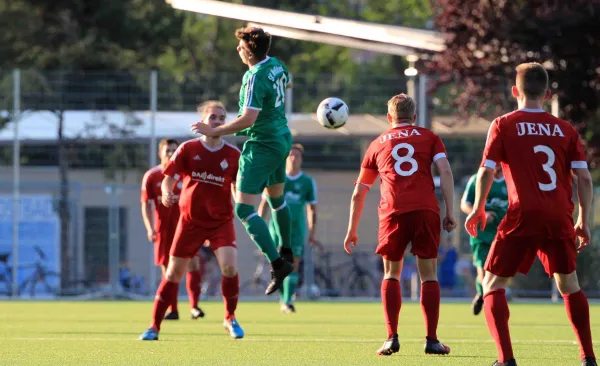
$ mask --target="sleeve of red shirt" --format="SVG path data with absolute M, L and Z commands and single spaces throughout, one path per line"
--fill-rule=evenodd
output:
M 582 142 L 578 133 L 574 132 L 574 136 L 571 140 L 569 155 L 569 159 L 571 163 L 571 168 L 588 168 L 586 155 L 583 146 Z
M 486 144 L 484 149 L 483 158 L 481 163 L 481 167 L 485 167 L 493 169 L 503 160 L 503 148 L 502 135 L 498 121 L 499 120 L 494 120 L 490 126 L 487 137 Z
M 372 143 L 367 150 L 363 159 L 361 166 L 361 170 L 358 178 L 356 183 L 364 185 L 369 187 L 373 184 L 375 180 L 378 175 L 378 170 L 376 158 L 377 158 L 377 150 L 376 145 Z
M 434 162 L 441 158 L 447 158 L 447 155 L 445 146 L 442 141 L 437 135 L 433 134 L 434 138 L 434 141 L 432 155 L 432 161 Z
M 143 178 L 141 188 L 141 196 L 140 201 L 143 202 L 147 202 L 154 199 L 153 190 L 151 187 L 152 183 L 151 175 L 151 171 L 147 171 L 149 172 L 146 172 Z
M 178 179 L 185 170 L 185 158 L 184 160 L 185 152 L 185 147 L 184 149 L 185 144 L 181 144 L 173 154 L 167 164 L 163 172 L 163 174 L 172 178 Z

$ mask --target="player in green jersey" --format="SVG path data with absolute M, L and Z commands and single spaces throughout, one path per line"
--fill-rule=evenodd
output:
M 285 113 L 285 93 L 288 86 L 289 76 L 287 69 L 278 59 L 267 55 L 271 44 L 271 35 L 260 28 L 249 27 L 236 30 L 235 34 L 239 42 L 237 50 L 242 62 L 249 67 L 243 78 L 240 94 L 238 118 L 221 126 L 213 127 L 200 122 L 192 125 L 192 131 L 211 137 L 232 134 L 247 136 L 239 162 L 236 185 L 235 212 L 245 227 L 251 239 L 264 254 L 271 264 L 271 279 L 266 291 L 267 295 L 278 290 L 287 276 L 293 271 L 293 256 L 290 237 L 291 225 L 290 211 L 284 196 L 285 170 L 286 160 L 291 148 L 292 137 L 287 125 L 287 119 Z M 274 212 L 274 219 L 278 235 L 281 239 L 281 247 L 278 251 L 265 222 L 256 212 L 255 207 L 265 187 L 268 202 Z
M 494 176 L 494 180 L 487 198 L 486 207 L 487 223 L 484 230 L 479 229 L 477 237 L 470 237 L 470 243 L 473 255 L 473 263 L 477 270 L 476 287 L 477 293 L 472 303 L 474 315 L 478 315 L 481 311 L 483 306 L 483 292 L 482 283 L 485 272 L 483 268 L 500 222 L 505 215 L 508 207 L 508 198 L 507 189 L 502 170 L 501 170 L 498 164 Z M 469 179 L 461 201 L 461 210 L 468 215 L 472 212 L 475 199 L 476 173 Z
M 291 246 L 294 257 L 293 267 L 294 271 L 285 279 L 280 292 L 281 311 L 287 313 L 296 312 L 292 301 L 298 282 L 298 269 L 300 260 L 303 256 L 307 238 L 306 231 L 308 222 L 308 243 L 312 246 L 321 246 L 316 238 L 317 202 L 317 188 L 314 179 L 301 171 L 304 148 L 301 144 L 294 144 L 287 159 L 286 170 L 286 180 L 284 189 L 286 201 L 290 209 L 291 214 L 292 234 Z M 282 242 L 277 232 L 275 222 L 271 219 L 270 232 L 277 246 L 281 246 Z M 262 218 L 267 219 L 267 200 L 264 195 L 258 210 Z

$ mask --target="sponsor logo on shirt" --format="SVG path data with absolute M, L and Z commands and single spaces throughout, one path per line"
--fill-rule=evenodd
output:
M 226 179 L 222 176 L 217 176 L 212 174 L 205 171 L 200 173 L 198 172 L 192 172 L 192 179 L 196 181 L 222 186 Z

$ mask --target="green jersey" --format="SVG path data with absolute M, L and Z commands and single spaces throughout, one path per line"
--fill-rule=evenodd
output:
M 267 57 L 266 59 L 255 65 L 244 74 L 239 96 L 239 107 L 238 116 L 243 114 L 244 109 L 247 108 L 260 111 L 256 121 L 252 126 L 235 134 L 237 135 L 249 136 L 251 139 L 268 140 L 289 133 L 285 111 L 285 99 L 287 86 L 289 79 L 289 75 L 286 67 L 277 58 L 271 57 Z
M 317 193 L 316 184 L 313 178 L 300 172 L 298 175 L 294 176 L 287 175 L 284 187 L 284 193 L 287 204 L 290 210 L 292 225 L 292 233 L 303 234 L 306 228 L 306 212 L 305 208 L 306 204 L 317 204 Z
M 507 189 L 504 177 L 498 179 L 494 179 L 492 184 L 486 201 L 485 210 L 493 212 L 497 215 L 495 219 L 492 223 L 486 225 L 484 232 L 479 228 L 477 238 L 472 238 L 472 240 L 476 240 L 487 243 L 492 243 L 496 234 L 499 223 L 506 214 L 508 206 L 508 198 Z M 475 203 L 475 197 L 476 175 L 473 175 L 468 181 L 462 200 L 472 205 Z

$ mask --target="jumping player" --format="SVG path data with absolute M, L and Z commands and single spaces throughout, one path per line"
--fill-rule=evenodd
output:
M 477 293 L 472 302 L 473 314 L 478 315 L 481 311 L 483 307 L 483 289 L 482 284 L 484 276 L 484 272 L 483 268 L 492 243 L 496 234 L 498 225 L 506 213 L 508 202 L 507 190 L 505 180 L 499 165 L 495 169 L 493 180 L 490 191 L 485 204 L 486 218 L 486 225 L 485 230 L 478 230 L 476 237 L 470 236 L 470 244 L 473 255 L 473 263 L 477 270 L 476 285 L 476 291 Z M 461 210 L 467 215 L 472 212 L 475 199 L 476 173 L 469 179 L 461 201 Z
M 254 243 L 265 255 L 271 265 L 271 280 L 266 290 L 267 295 L 278 290 L 287 276 L 293 271 L 293 255 L 290 236 L 291 226 L 291 214 L 284 197 L 284 191 L 286 159 L 291 148 L 292 137 L 287 125 L 285 110 L 285 96 L 289 78 L 287 69 L 277 58 L 267 56 L 271 42 L 271 35 L 259 28 L 249 27 L 236 30 L 236 37 L 240 40 L 237 49 L 242 62 L 249 67 L 243 78 L 240 94 L 238 118 L 231 122 L 214 128 L 203 123 L 192 124 L 192 131 L 211 137 L 215 137 L 234 133 L 250 137 L 243 146 L 236 183 L 237 188 L 235 210 L 236 216 L 240 219 Z M 282 244 L 279 253 L 269 233 L 268 225 L 257 213 L 255 208 L 265 187 L 268 203 L 274 212 L 273 217 Z
M 363 160 L 360 173 L 352 197 L 348 230 L 344 244 L 345 251 L 351 254 L 358 241 L 357 231 L 366 195 L 377 176 L 381 175 L 381 201 L 379 207 L 379 244 L 375 252 L 383 257 L 384 273 L 381 290 L 387 329 L 387 339 L 377 353 L 388 356 L 399 351 L 400 347 L 397 330 L 401 301 L 400 277 L 402 270 L 404 253 L 409 242 L 413 243 L 410 251 L 417 257 L 417 265 L 421 281 L 421 308 L 425 319 L 426 335 L 425 354 L 450 354 L 450 348 L 439 341 L 437 335 L 440 301 L 440 288 L 437 277 L 437 258 L 440 241 L 440 212 L 430 165 L 435 164 L 439 172 L 446 212 L 442 227 L 450 233 L 456 226 L 453 214 L 453 196 L 454 188 L 453 177 L 444 146 L 440 138 L 428 129 L 414 126 L 416 118 L 415 102 L 403 93 L 389 99 L 387 117 L 392 127 L 371 143 Z
M 597 366 L 592 343 L 588 301 L 579 286 L 576 270 L 576 256 L 590 241 L 589 221 L 592 198 L 592 180 L 578 133 L 568 122 L 548 114 L 542 109 L 544 100 L 550 97 L 548 86 L 548 73 L 539 63 L 524 63 L 516 68 L 516 85 L 512 87 L 512 94 L 517 100 L 519 109 L 494 120 L 490 127 L 481 165 L 477 176 L 476 195 L 472 213 L 468 216 L 465 226 L 470 235 L 475 235 L 480 224 L 483 230 L 486 225 L 485 203 L 496 166 L 500 163 L 505 175 L 508 189 L 509 207 L 506 215 L 501 223 L 485 264 L 484 291 L 484 311 L 489 330 L 497 346 L 498 356 L 495 366 L 516 365 L 508 327 L 509 309 L 505 294 L 505 285 L 518 272 L 527 274 L 537 254 L 549 277 L 554 276 L 558 289 L 564 300 L 567 314 L 579 341 L 582 366 Z M 579 200 L 579 218 L 573 225 L 573 212 L 571 170 L 577 178 L 577 188 Z M 578 236 L 581 244 L 575 244 Z
M 169 265 L 157 291 L 153 311 L 153 320 L 150 328 L 139 337 L 143 340 L 157 340 L 162 318 L 169 304 L 176 295 L 179 283 L 191 258 L 196 256 L 200 248 L 207 240 L 217 259 L 222 273 L 221 285 L 225 309 L 225 319 L 223 325 L 233 338 L 241 338 L 245 335 L 235 317 L 239 291 L 239 280 L 237 270 L 237 252 L 233 219 L 232 197 L 240 153 L 236 147 L 218 137 L 203 137 L 182 143 L 169 161 L 164 171 L 165 177 L 162 183 L 162 203 L 168 207 L 177 203 L 174 191 L 177 180 L 180 176 L 183 182 L 179 204 L 181 213 L 171 248 Z M 199 107 L 203 122 L 214 127 L 224 124 L 226 115 L 224 105 L 216 101 L 210 101 Z
M 177 205 L 169 207 L 164 206 L 161 201 L 161 184 L 164 177 L 163 171 L 170 158 L 179 145 L 175 139 L 162 139 L 158 146 L 158 155 L 162 164 L 147 171 L 144 176 L 141 189 L 141 206 L 142 216 L 147 232 L 148 240 L 154 243 L 155 264 L 161 268 L 162 273 L 164 277 L 169 260 L 169 253 L 179 218 L 179 209 Z M 186 283 L 191 309 L 191 318 L 196 319 L 205 315 L 198 305 L 201 289 L 201 274 L 199 258 L 193 258 L 189 264 Z M 164 317 L 168 320 L 179 320 L 177 301 L 176 296 L 170 307 L 171 311 Z M 174 188 L 175 197 L 179 197 L 181 185 L 180 181 Z M 152 224 L 152 202 L 154 206 L 154 228 Z
M 283 285 L 279 290 L 280 294 L 280 311 L 286 313 L 292 313 L 296 311 L 292 301 L 298 282 L 298 269 L 300 260 L 303 256 L 307 238 L 306 231 L 308 223 L 308 242 L 312 247 L 321 245 L 316 238 L 317 208 L 317 188 L 315 180 L 301 171 L 304 149 L 302 144 L 293 144 L 286 163 L 286 180 L 284 189 L 286 201 L 290 209 L 291 214 L 292 230 L 291 246 L 294 257 L 294 271 L 284 280 Z M 276 245 L 281 246 L 281 240 L 278 236 L 274 220 L 271 220 L 269 227 L 271 234 Z M 264 195 L 257 212 L 267 221 L 267 197 Z

